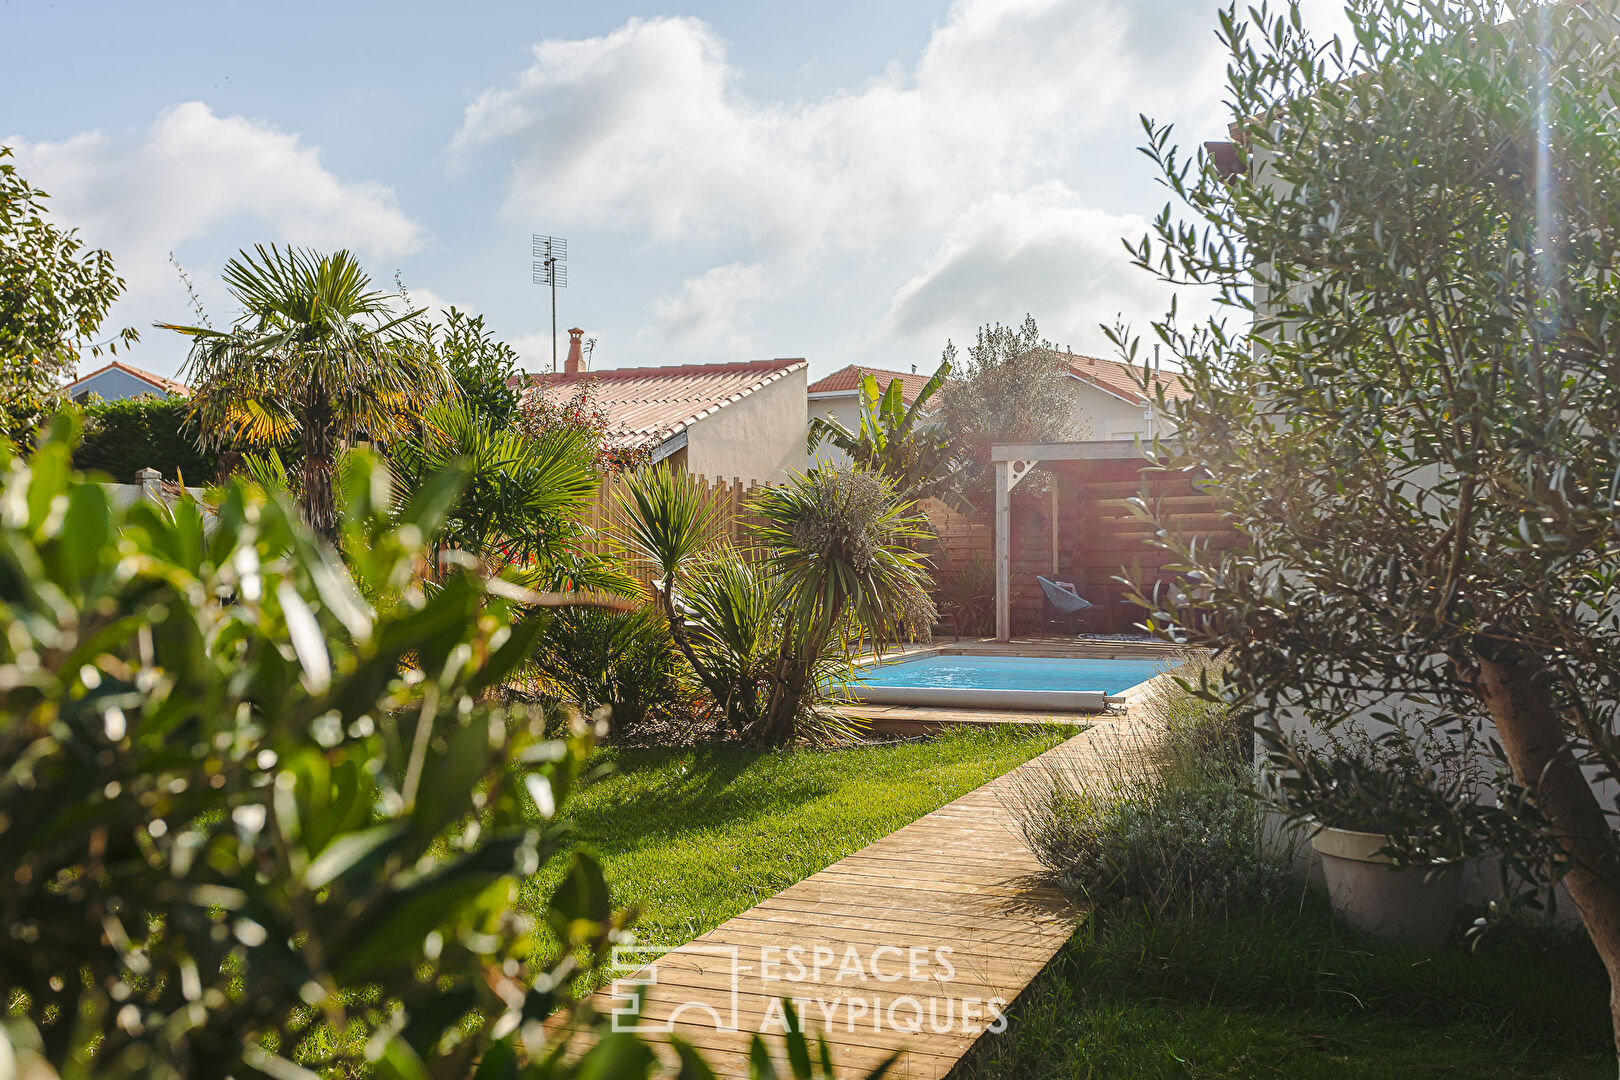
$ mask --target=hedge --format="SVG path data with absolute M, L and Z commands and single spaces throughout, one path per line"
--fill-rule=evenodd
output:
M 166 480 L 175 480 L 178 473 L 190 487 L 213 484 L 217 473 L 217 453 L 197 447 L 186 423 L 187 400 L 180 397 L 168 398 L 142 397 L 108 402 L 97 400 L 84 406 L 85 428 L 83 441 L 72 456 L 76 469 L 99 470 L 121 483 L 136 483 L 136 471 L 149 466 L 160 471 Z

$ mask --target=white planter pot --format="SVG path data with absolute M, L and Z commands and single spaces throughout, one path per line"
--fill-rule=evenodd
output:
M 1388 858 L 1377 853 L 1389 843 L 1384 835 L 1325 827 L 1312 838 L 1312 845 L 1320 858 L 1333 912 L 1354 927 L 1384 939 L 1429 949 L 1439 948 L 1449 935 L 1456 911 L 1462 879 L 1459 865 L 1453 863 L 1437 870 L 1427 865 L 1396 869 Z

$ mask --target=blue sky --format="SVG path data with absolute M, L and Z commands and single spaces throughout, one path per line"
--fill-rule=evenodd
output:
M 1139 111 L 1178 121 L 1189 142 L 1223 130 L 1214 6 L 1201 0 L 822 0 L 816 4 L 700 2 L 665 8 L 623 3 L 89 3 L 0 0 L 8 39 L 36 46 L 9 59 L 0 130 L 25 175 L 52 193 L 56 215 L 111 252 L 131 288 L 112 319 L 144 329 L 132 362 L 169 375 L 184 360 L 180 345 L 148 324 L 192 318 L 169 253 L 192 275 L 215 326 L 234 317 L 217 273 L 237 247 L 268 240 L 355 249 L 381 282 L 400 274 L 418 303 L 476 309 L 538 369 L 550 361 L 549 298 L 529 281 L 529 234 L 549 231 L 570 239 L 570 287 L 559 296 L 559 326 L 581 325 L 598 340 L 597 367 L 805 355 L 817 376 L 850 362 L 930 369 L 948 336 L 960 341 L 982 322 L 1036 316 L 1047 336 L 1084 352 L 1107 349 L 1096 326 L 1122 313 L 1139 324 L 1164 308 L 1165 292 L 1125 264 L 1118 237 L 1137 234 L 1164 199 L 1136 150 Z

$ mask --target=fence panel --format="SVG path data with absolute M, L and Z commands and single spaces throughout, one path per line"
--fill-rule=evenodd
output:
M 696 476 L 695 480 L 710 506 L 717 508 L 714 520 L 715 525 L 707 545 L 710 551 L 728 543 L 746 556 L 753 552 L 752 516 L 747 510 L 747 502 L 762 485 L 759 481 Z M 596 498 L 584 515 L 583 521 L 592 531 L 594 539 L 586 545 L 588 550 L 601 555 L 624 554 L 629 516 L 626 507 L 628 496 L 628 482 L 623 476 L 615 475 L 603 479 Z M 627 569 L 639 582 L 650 588 L 656 577 L 654 568 L 642 560 L 626 557 Z

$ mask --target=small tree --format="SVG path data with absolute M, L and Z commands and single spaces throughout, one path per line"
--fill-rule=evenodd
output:
M 462 399 L 497 427 L 505 426 L 515 418 L 521 398 L 521 390 L 516 384 L 521 375 L 516 351 L 485 327 L 483 315 L 471 315 L 452 306 L 446 313 L 442 328 L 430 325 L 424 329 L 425 345 L 437 356 L 455 383 Z
M 1149 152 L 1193 220 L 1166 209 L 1136 251 L 1139 263 L 1173 282 L 1213 286 L 1224 305 L 1254 319 L 1248 334 L 1231 334 L 1219 320 L 1186 331 L 1166 320 L 1156 330 L 1183 362 L 1194 394 L 1176 408 L 1185 452 L 1165 458 L 1166 468 L 1208 470 L 1248 548 L 1224 555 L 1182 546 L 1191 610 L 1160 607 L 1152 618 L 1222 650 L 1239 703 L 1249 707 L 1269 740 L 1286 807 L 1302 816 L 1358 788 L 1384 798 L 1391 781 L 1363 768 L 1313 768 L 1309 747 L 1332 729 L 1419 709 L 1444 728 L 1489 730 L 1502 755 L 1494 800 L 1400 799 L 1425 812 L 1381 818 L 1402 855 L 1418 860 L 1492 850 L 1528 879 L 1565 882 L 1617 990 L 1610 1000 L 1620 1034 L 1620 845 L 1613 801 L 1596 788 L 1620 778 L 1620 291 L 1620 114 L 1620 20 L 1611 4 L 1380 1 L 1352 8 L 1353 38 L 1318 44 L 1302 31 L 1297 3 L 1253 26 L 1223 14 L 1238 153 L 1236 171 L 1177 151 L 1168 128 L 1148 124 Z
M 939 415 L 949 434 L 957 462 L 951 490 L 959 501 L 986 511 L 990 506 L 994 482 L 990 453 L 995 443 L 1052 441 L 1077 437 L 1081 429 L 1067 370 L 1068 354 L 1041 338 L 1034 318 L 1028 314 L 1020 328 L 989 323 L 978 330 L 976 343 L 968 347 L 968 359 L 958 365 L 956 347 L 948 341 L 942 358 L 953 370 L 941 396 Z
M 62 229 L 46 218 L 46 193 L 30 185 L 10 162 L 12 148 L 0 146 L 0 424 L 14 447 L 26 447 L 38 425 L 60 405 L 62 385 L 71 380 L 83 352 L 96 356 L 138 339 L 134 329 L 122 329 L 107 343 L 94 342 L 101 324 L 125 283 L 115 275 L 111 255 L 104 249 L 86 250 L 75 229 Z

